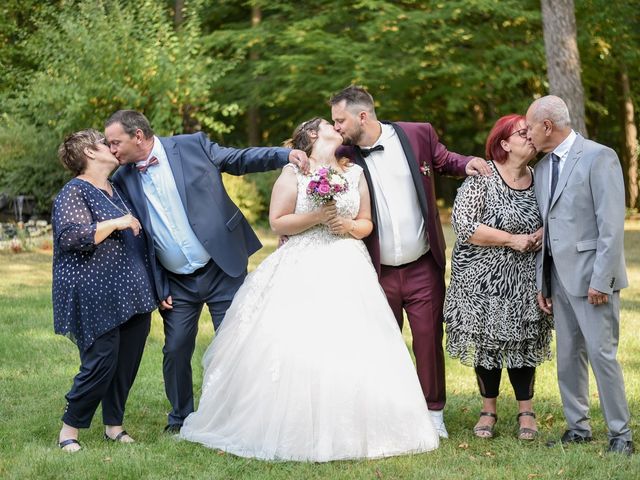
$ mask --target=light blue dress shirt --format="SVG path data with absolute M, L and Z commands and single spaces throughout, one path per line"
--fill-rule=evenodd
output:
M 164 268 L 176 274 L 189 274 L 206 265 L 211 258 L 196 236 L 191 227 L 176 185 L 174 177 L 165 151 L 158 137 L 154 136 L 154 146 L 148 158 L 137 164 L 144 164 L 154 155 L 158 160 L 158 164 L 149 168 L 143 173 L 139 172 L 153 230 L 153 240 L 157 256 Z

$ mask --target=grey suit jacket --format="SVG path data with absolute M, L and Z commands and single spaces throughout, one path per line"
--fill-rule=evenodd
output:
M 546 254 L 548 236 L 553 261 L 563 286 L 572 296 L 587 297 L 589 287 L 608 294 L 628 286 L 624 257 L 624 219 L 625 215 L 624 188 L 621 166 L 616 154 L 612 149 L 589 140 L 578 134 L 560 174 L 553 199 L 549 198 L 551 167 L 550 154 L 546 155 L 535 167 L 535 190 L 544 227 L 543 249 L 537 254 L 537 286 L 546 298 L 551 296 L 549 281 L 543 267 Z

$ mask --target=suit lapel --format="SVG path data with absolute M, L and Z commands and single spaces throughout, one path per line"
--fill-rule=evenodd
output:
M 141 223 L 144 230 L 148 232 L 152 231 L 146 199 L 144 193 L 140 176 L 136 169 L 135 164 L 130 163 L 122 167 L 124 170 L 122 177 L 135 213 Z
M 174 178 L 175 183 L 183 204 L 185 212 L 189 211 L 188 206 L 183 167 L 180 154 L 177 145 L 173 139 L 167 137 L 163 137 L 159 139 L 163 146 L 169 162 Z
M 399 126 L 394 123 L 390 123 L 398 136 L 406 157 L 418 198 L 423 214 L 424 218 L 427 219 L 427 202 L 425 190 L 423 184 L 423 179 L 419 170 L 419 166 L 410 142 L 405 132 Z
M 371 203 L 370 207 L 371 209 L 372 222 L 374 223 L 374 228 L 376 228 L 377 220 L 377 214 L 375 194 L 372 181 L 370 172 L 367 165 L 362 156 L 360 149 L 357 147 L 353 147 L 354 155 L 354 162 L 362 168 L 369 188 Z
M 569 152 L 558 181 L 554 195 L 549 204 L 549 209 L 554 205 L 567 183 L 568 179 L 581 156 L 583 148 L 584 139 L 585 138 L 578 134 Z
M 537 197 L 541 214 L 545 217 L 548 211 L 548 206 L 551 199 L 549 198 L 550 188 L 549 189 L 550 182 L 549 178 L 550 166 L 550 157 L 547 153 L 539 162 L 535 167 L 535 170 L 539 171 L 539 174 L 535 177 Z

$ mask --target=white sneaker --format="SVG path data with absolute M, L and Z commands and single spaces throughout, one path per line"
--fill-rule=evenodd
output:
M 440 438 L 449 438 L 449 437 L 444 421 L 443 410 L 430 410 L 430 413 L 433 424 L 438 433 Z

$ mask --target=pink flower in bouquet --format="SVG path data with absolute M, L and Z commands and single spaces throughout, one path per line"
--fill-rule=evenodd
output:
M 346 179 L 341 173 L 330 167 L 322 167 L 311 174 L 311 179 L 307 186 L 306 193 L 318 204 L 324 204 L 333 200 L 336 195 L 348 191 L 348 183 Z
M 330 193 L 331 192 L 331 188 L 329 184 L 327 183 L 321 183 L 317 188 L 317 192 L 323 195 L 326 195 Z

